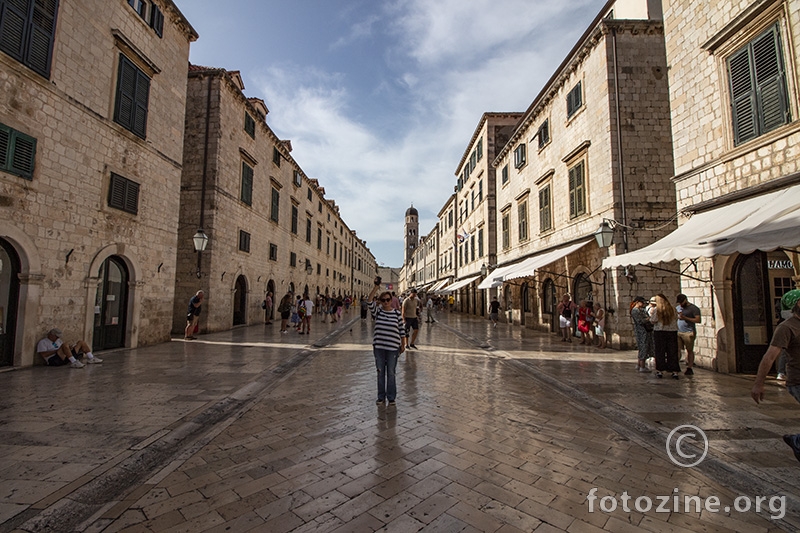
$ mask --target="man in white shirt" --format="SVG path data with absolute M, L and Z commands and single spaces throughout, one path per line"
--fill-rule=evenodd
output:
M 300 334 L 310 334 L 311 318 L 313 313 L 314 303 L 307 293 L 303 297 L 304 299 L 302 304 L 305 309 L 305 314 L 301 321 L 301 325 Z
M 98 364 L 103 362 L 101 358 L 94 357 L 89 346 L 83 341 L 79 341 L 70 346 L 63 342 L 61 330 L 54 328 L 50 330 L 45 338 L 41 339 L 37 345 L 37 353 L 44 358 L 46 366 L 62 366 L 68 364 L 73 368 L 83 368 L 85 365 L 76 359 L 81 353 L 85 356 L 87 364 Z

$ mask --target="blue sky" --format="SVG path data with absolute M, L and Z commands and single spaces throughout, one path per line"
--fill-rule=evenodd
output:
M 403 260 L 403 226 L 405 210 L 413 203 L 420 213 L 420 233 L 425 236 L 436 224 L 436 215 L 454 189 L 456 168 L 483 112 L 525 111 L 605 2 L 605 0 L 230 0 L 221 8 L 218 0 L 176 0 L 176 4 L 201 36 L 191 47 L 190 61 L 195 64 L 241 71 L 247 97 L 262 97 L 270 111 L 266 121 L 280 138 L 292 140 L 293 155 L 308 176 L 317 179 L 340 208 L 343 219 L 366 243 L 381 265 L 399 267 Z

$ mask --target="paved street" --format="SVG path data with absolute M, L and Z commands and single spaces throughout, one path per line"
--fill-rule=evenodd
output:
M 748 396 L 752 378 L 697 371 L 693 379 L 663 380 L 633 371 L 635 354 L 559 343 L 557 337 L 455 314 L 443 314 L 438 324 L 422 326 L 417 349 L 405 353 L 399 362 L 397 407 L 377 406 L 370 326 L 350 314 L 340 325 L 315 322 L 312 336 L 280 335 L 277 326 L 253 326 L 150 347 L 103 354 L 106 363 L 80 369 L 39 367 L 1 373 L 0 426 L 0 531 L 178 532 L 309 531 L 540 531 L 796 531 L 800 526 L 798 463 L 779 436 L 800 430 L 800 407 L 777 382 L 770 383 L 767 403 L 757 407 Z M 709 436 L 709 456 L 695 468 L 681 468 L 671 462 L 665 447 L 668 433 L 680 424 L 695 424 Z M 660 496 L 671 497 L 680 496 L 678 512 L 656 512 Z M 683 509 L 683 497 L 702 497 L 701 511 Z M 757 496 L 763 496 L 760 513 L 753 512 Z M 716 495 L 721 513 L 709 502 Z M 654 503 L 648 512 L 644 496 Z

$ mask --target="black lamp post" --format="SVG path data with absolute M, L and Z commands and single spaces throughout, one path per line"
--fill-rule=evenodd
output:
M 209 239 L 208 235 L 204 232 L 202 228 L 199 228 L 192 238 L 194 247 L 197 254 L 197 269 L 196 274 L 198 278 L 201 278 L 201 258 L 202 252 L 206 249 Z

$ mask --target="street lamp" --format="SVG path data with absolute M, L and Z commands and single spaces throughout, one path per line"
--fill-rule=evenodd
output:
M 615 222 L 604 218 L 598 229 L 594 233 L 597 243 L 600 248 L 607 248 L 611 246 L 613 241 Z
M 480 269 L 480 273 L 482 277 L 486 277 L 488 270 L 486 263 L 483 263 Z
M 195 251 L 200 252 L 204 251 L 206 249 L 209 239 L 208 235 L 200 227 L 197 231 L 192 238 L 195 250 Z
M 312 264 L 310 260 L 306 259 L 306 265 L 305 269 L 307 274 L 310 275 L 313 273 L 313 268 Z

